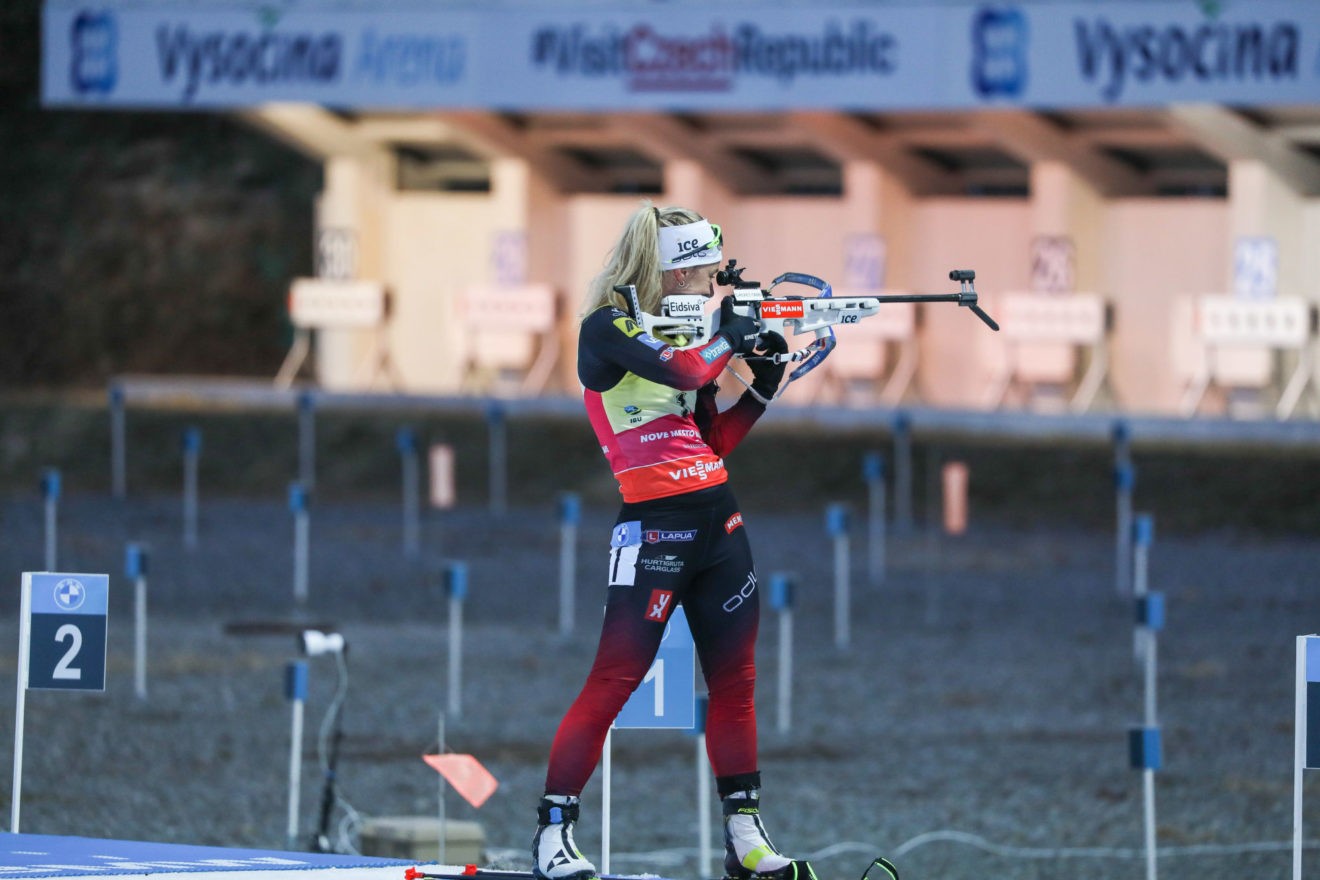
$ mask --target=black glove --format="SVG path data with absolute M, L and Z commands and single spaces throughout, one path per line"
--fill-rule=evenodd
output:
M 755 353 L 768 355 L 766 359 L 750 359 L 746 362 L 753 375 L 752 390 L 766 401 L 772 399 L 782 380 L 787 363 L 775 363 L 769 356 L 788 353 L 788 346 L 785 340 L 778 332 L 766 331 L 760 335 L 758 342 L 760 350 Z
M 733 312 L 734 301 L 727 297 L 721 301 L 719 334 L 724 335 L 729 342 L 735 354 L 748 354 L 752 352 L 761 329 L 758 321 L 750 317 Z

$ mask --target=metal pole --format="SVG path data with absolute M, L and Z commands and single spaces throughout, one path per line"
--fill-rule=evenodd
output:
M 872 452 L 865 457 L 863 463 L 863 478 L 867 485 L 868 505 L 868 578 L 873 585 L 884 582 L 886 563 L 886 525 L 884 457 L 880 452 Z
M 498 401 L 492 401 L 487 408 L 489 472 L 489 502 L 491 513 L 503 513 L 507 505 L 507 437 L 506 416 L 503 404 Z
M 1154 769 L 1148 766 L 1143 769 L 1144 830 L 1146 854 L 1146 880 L 1156 880 L 1157 872 L 1157 853 Z M 1153 731 L 1157 727 L 1156 698 L 1157 638 L 1154 629 L 1147 626 L 1145 677 L 1145 726 Z
M 895 498 L 895 531 L 900 534 L 910 533 L 913 527 L 913 486 L 911 421 L 907 414 L 901 412 L 895 415 L 893 426 Z
M 779 733 L 788 733 L 791 726 L 791 717 L 793 654 L 793 613 L 794 585 L 790 578 L 782 574 L 773 574 L 770 581 L 770 599 L 772 607 L 779 612 L 779 646 L 777 729 Z
M 182 435 L 182 444 L 184 475 L 183 500 L 184 546 L 190 550 L 195 548 L 197 543 L 198 493 L 198 468 L 201 445 L 201 431 L 195 427 L 189 427 Z
M 1148 768 L 1143 770 L 1143 802 L 1145 821 L 1144 833 L 1146 856 L 1146 880 L 1156 880 L 1157 874 L 1156 860 L 1157 856 L 1155 806 L 1154 771 Z
M 709 768 L 707 753 L 706 723 L 708 712 L 709 697 L 703 695 L 696 700 L 696 737 L 695 762 L 697 793 L 698 865 L 697 875 L 699 879 L 706 877 L 712 858 L 712 845 L 710 831 L 710 809 L 711 811 Z
M 147 587 L 146 578 L 149 563 L 147 551 L 137 543 L 131 543 L 126 546 L 125 561 L 125 576 L 134 581 L 134 618 L 135 622 L 134 655 L 134 672 L 135 694 L 139 700 L 145 700 L 147 696 Z
M 564 493 L 560 498 L 560 555 L 559 578 L 560 587 L 559 606 L 559 634 L 563 639 L 572 636 L 575 624 L 576 552 L 578 525 L 580 521 L 580 499 L 575 493 Z
M 20 812 L 22 785 L 25 715 L 25 698 L 29 675 L 30 632 L 31 614 L 31 575 L 25 572 L 22 576 L 20 611 L 19 653 L 17 667 L 17 686 L 15 708 L 14 752 L 11 794 L 11 833 L 18 834 L 20 830 Z
M 437 863 L 444 865 L 446 856 L 447 834 L 446 823 L 447 825 L 446 782 L 444 775 L 439 773 L 438 788 L 438 820 L 439 824 L 437 848 Z M 445 754 L 445 714 L 442 710 L 439 714 L 438 723 L 438 741 L 437 754 L 441 755 Z
M 43 473 L 41 484 L 44 501 L 45 525 L 45 571 L 54 572 L 57 567 L 57 526 L 58 504 L 61 491 L 60 471 L 55 468 L 47 468 Z
M 1303 806 L 1304 774 L 1306 762 L 1307 696 L 1308 685 L 1307 664 L 1308 636 L 1298 636 L 1296 640 L 1295 685 L 1294 762 L 1292 880 L 1302 880 L 1303 850 Z
M 850 561 L 848 531 L 849 524 L 847 507 L 842 504 L 833 504 L 828 507 L 826 516 L 827 530 L 834 540 L 835 595 L 834 610 L 835 636 L 835 646 L 840 650 L 846 650 L 850 643 Z
M 601 766 L 602 774 L 602 789 L 601 812 L 602 819 L 601 842 L 601 874 L 608 874 L 611 869 L 610 849 L 611 841 L 612 775 L 612 736 L 613 726 L 607 730 L 603 749 Z
M 406 557 L 416 557 L 420 551 L 420 497 L 418 448 L 413 430 L 408 427 L 403 427 L 396 433 L 396 445 L 401 455 L 402 471 L 402 482 L 403 552 Z
M 456 718 L 461 718 L 461 674 L 463 615 L 463 602 L 468 590 L 466 563 L 453 561 L 446 569 L 446 590 L 449 596 L 449 643 L 448 666 L 448 713 Z
M 1119 597 L 1131 594 L 1132 560 L 1132 511 L 1135 470 L 1131 460 L 1130 431 L 1126 422 L 1120 420 L 1115 423 L 1112 434 L 1114 443 L 1114 481 L 1116 493 L 1116 520 L 1115 587 Z
M 286 827 L 286 837 L 287 849 L 293 850 L 297 847 L 300 804 L 301 766 L 305 703 L 308 691 L 308 667 L 305 661 L 291 661 L 286 667 L 286 697 L 291 703 L 291 725 L 288 786 L 288 807 Z
M 927 448 L 927 458 L 925 520 L 925 549 L 923 570 L 926 596 L 925 613 L 925 623 L 929 626 L 938 625 L 941 616 L 943 588 L 941 579 L 935 570 L 939 549 L 939 534 L 942 526 L 938 503 L 940 488 L 940 475 L 942 471 L 942 454 L 933 448 Z
M 310 391 L 303 391 L 298 397 L 299 480 L 308 492 L 314 491 L 315 483 L 315 397 Z
M 1132 547 L 1132 563 L 1131 584 L 1134 597 L 1139 600 L 1146 598 L 1148 594 L 1148 557 L 1149 547 L 1153 539 L 1153 518 L 1148 514 L 1142 514 L 1135 517 L 1130 531 Z M 1134 631 L 1134 659 L 1140 662 L 1146 652 L 1149 633 L 1141 626 Z
M 300 608 L 308 601 L 309 563 L 309 520 L 307 492 L 301 483 L 293 482 L 289 489 L 289 507 L 294 516 L 295 533 L 294 538 L 294 558 L 293 591 L 295 601 Z
M 109 400 L 111 439 L 111 474 L 112 494 L 115 499 L 123 499 L 126 495 L 126 424 L 125 395 L 123 389 L 118 385 L 111 385 L 109 392 Z
M 1157 869 L 1157 849 L 1154 774 L 1161 763 L 1157 708 L 1157 633 L 1165 625 L 1164 598 L 1162 593 L 1145 590 L 1145 570 L 1146 551 L 1154 534 L 1150 516 L 1146 515 L 1138 518 L 1139 526 L 1134 541 L 1140 561 L 1136 572 L 1142 593 L 1135 601 L 1137 626 L 1144 657 L 1143 693 L 1144 697 L 1141 760 L 1143 775 L 1143 809 L 1147 880 L 1155 880 Z

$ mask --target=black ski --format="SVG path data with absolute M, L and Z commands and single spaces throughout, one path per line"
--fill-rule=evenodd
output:
M 405 880 L 536 880 L 531 871 L 523 871 L 479 868 L 470 865 L 460 870 L 447 870 L 440 868 L 433 868 L 429 870 L 422 870 L 418 868 L 408 868 L 405 873 Z M 652 874 L 634 875 L 599 874 L 599 880 L 635 880 L 639 876 L 654 877 L 658 876 Z
M 455 870 L 436 869 L 428 870 L 412 867 L 406 870 L 404 880 L 536 880 L 531 871 L 520 871 L 479 868 L 473 865 L 467 865 L 463 869 Z M 876 857 L 863 873 L 860 880 L 900 880 L 897 868 L 888 860 L 882 857 Z M 658 876 L 653 874 L 635 875 L 604 874 L 599 876 L 599 880 L 635 880 L 639 876 L 652 877 Z

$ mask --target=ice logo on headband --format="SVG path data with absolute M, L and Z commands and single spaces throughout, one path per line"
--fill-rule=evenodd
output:
M 698 265 L 722 261 L 721 234 L 718 227 L 703 219 L 694 223 L 665 227 L 658 229 L 660 257 L 663 269 L 668 269 L 688 263 Z

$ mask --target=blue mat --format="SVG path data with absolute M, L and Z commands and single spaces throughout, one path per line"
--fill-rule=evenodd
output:
M 0 833 L 0 877 L 47 877 L 188 872 L 300 870 L 331 868 L 373 868 L 404 867 L 415 863 L 393 859 L 281 851 L 269 851 L 96 839 L 67 836 Z

